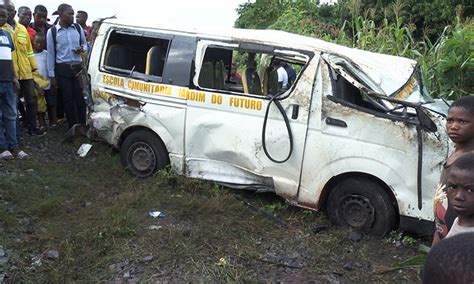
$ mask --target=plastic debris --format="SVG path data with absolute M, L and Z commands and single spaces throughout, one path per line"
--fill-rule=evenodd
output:
M 162 226 L 160 226 L 152 225 L 147 228 L 150 230 L 158 230 L 162 228 Z
M 150 255 L 145 257 L 142 259 L 146 262 L 152 262 L 154 260 L 154 256 Z
M 40 256 L 36 256 L 32 258 L 32 265 L 39 267 L 42 266 L 43 262 L 42 264 L 42 260 Z
M 85 157 L 88 153 L 92 146 L 93 145 L 85 143 L 81 145 L 77 152 L 77 155 L 79 155 L 79 157 Z
M 54 259 L 59 258 L 59 251 L 55 250 L 48 250 L 46 254 L 46 257 L 50 259 Z
M 151 217 L 156 218 L 160 217 L 158 218 L 164 218 L 168 215 L 166 213 L 158 211 L 151 211 L 149 213 L 148 211 L 148 215 Z
M 223 257 L 219 259 L 218 263 L 215 264 L 219 266 L 224 266 L 228 265 L 228 264 L 227 260 Z

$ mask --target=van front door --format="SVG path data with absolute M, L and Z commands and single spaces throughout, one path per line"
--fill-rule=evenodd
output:
M 308 113 L 317 60 L 306 55 L 274 48 L 262 47 L 265 52 L 259 52 L 259 46 L 253 45 L 253 50 L 244 50 L 236 44 L 201 40 L 198 43 L 196 55 L 196 74 L 194 80 L 195 89 L 183 90 L 183 96 L 187 96 L 187 108 L 185 138 L 185 164 L 187 176 L 222 182 L 234 187 L 264 190 L 271 190 L 290 199 L 295 197 L 298 189 L 308 118 Z M 270 81 L 277 78 L 276 70 L 268 62 L 278 58 L 282 59 L 286 58 L 294 60 L 290 63 L 297 70 L 304 70 L 290 88 L 286 90 L 280 88 L 282 112 L 272 103 L 266 117 L 266 111 L 270 101 Z M 293 144 L 291 155 L 285 163 L 276 163 L 265 154 L 264 145 L 273 160 L 283 160 L 289 155 L 291 138 Z M 265 145 L 262 140 L 262 129 L 265 119 L 267 123 Z M 234 66 L 245 59 L 248 61 L 241 66 Z M 241 73 L 241 82 L 235 72 L 234 68 Z M 288 118 L 288 124 L 285 123 L 283 112 Z M 249 62 L 249 58 L 255 59 L 253 63 Z M 292 130 L 289 138 L 288 128 Z

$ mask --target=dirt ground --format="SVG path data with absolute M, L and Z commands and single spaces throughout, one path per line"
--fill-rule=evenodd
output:
M 131 283 L 146 281 L 171 282 L 300 282 L 323 283 L 382 282 L 390 283 L 419 282 L 419 270 L 425 256 L 419 245 L 429 245 L 428 241 L 417 239 L 395 231 L 383 239 L 374 239 L 330 225 L 324 213 L 294 208 L 275 195 L 231 190 L 209 182 L 187 179 L 164 170 L 152 178 L 140 180 L 130 176 L 120 164 L 117 152 L 107 145 L 82 138 L 62 144 L 65 129 L 59 129 L 41 137 L 26 137 L 27 151 L 33 156 L 28 161 L 0 161 L 0 283 L 27 282 L 109 281 L 116 283 Z M 86 158 L 78 158 L 76 151 L 82 143 L 90 143 L 94 145 Z M 162 216 L 155 218 L 148 215 L 150 211 L 160 211 Z

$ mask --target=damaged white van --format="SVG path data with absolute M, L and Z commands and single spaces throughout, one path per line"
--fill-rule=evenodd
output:
M 132 174 L 146 178 L 169 164 L 174 171 L 188 177 L 215 181 L 230 187 L 274 192 L 296 206 L 325 210 L 334 224 L 351 227 L 373 235 L 382 235 L 395 228 L 419 231 L 426 225 L 430 228 L 433 216 L 432 198 L 440 173 L 441 165 L 448 153 L 448 139 L 444 129 L 445 121 L 441 111 L 428 106 L 431 101 L 425 90 L 416 62 L 408 59 L 351 49 L 312 38 L 271 30 L 243 30 L 235 29 L 219 32 L 180 31 L 106 19 L 101 25 L 93 46 L 88 69 L 91 80 L 92 107 L 89 116 L 90 133 L 106 141 L 120 150 L 121 160 Z

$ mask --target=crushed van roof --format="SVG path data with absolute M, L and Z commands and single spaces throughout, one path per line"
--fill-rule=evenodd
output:
M 230 29 L 200 29 L 196 28 L 192 29 L 166 26 L 166 24 L 158 24 L 155 22 L 148 23 L 142 20 L 136 21 L 137 20 L 109 19 L 104 21 L 104 23 L 123 26 L 129 26 L 141 28 L 152 31 L 158 29 L 163 32 L 176 33 L 181 33 L 219 40 L 239 41 L 252 42 L 284 47 L 291 47 L 297 49 L 327 53 L 348 59 L 359 69 L 371 78 L 373 82 L 380 86 L 386 95 L 391 95 L 403 86 L 408 80 L 412 74 L 417 63 L 415 60 L 397 56 L 381 54 L 343 46 L 315 38 L 290 33 L 276 30 L 263 30 L 241 29 L 232 28 Z

